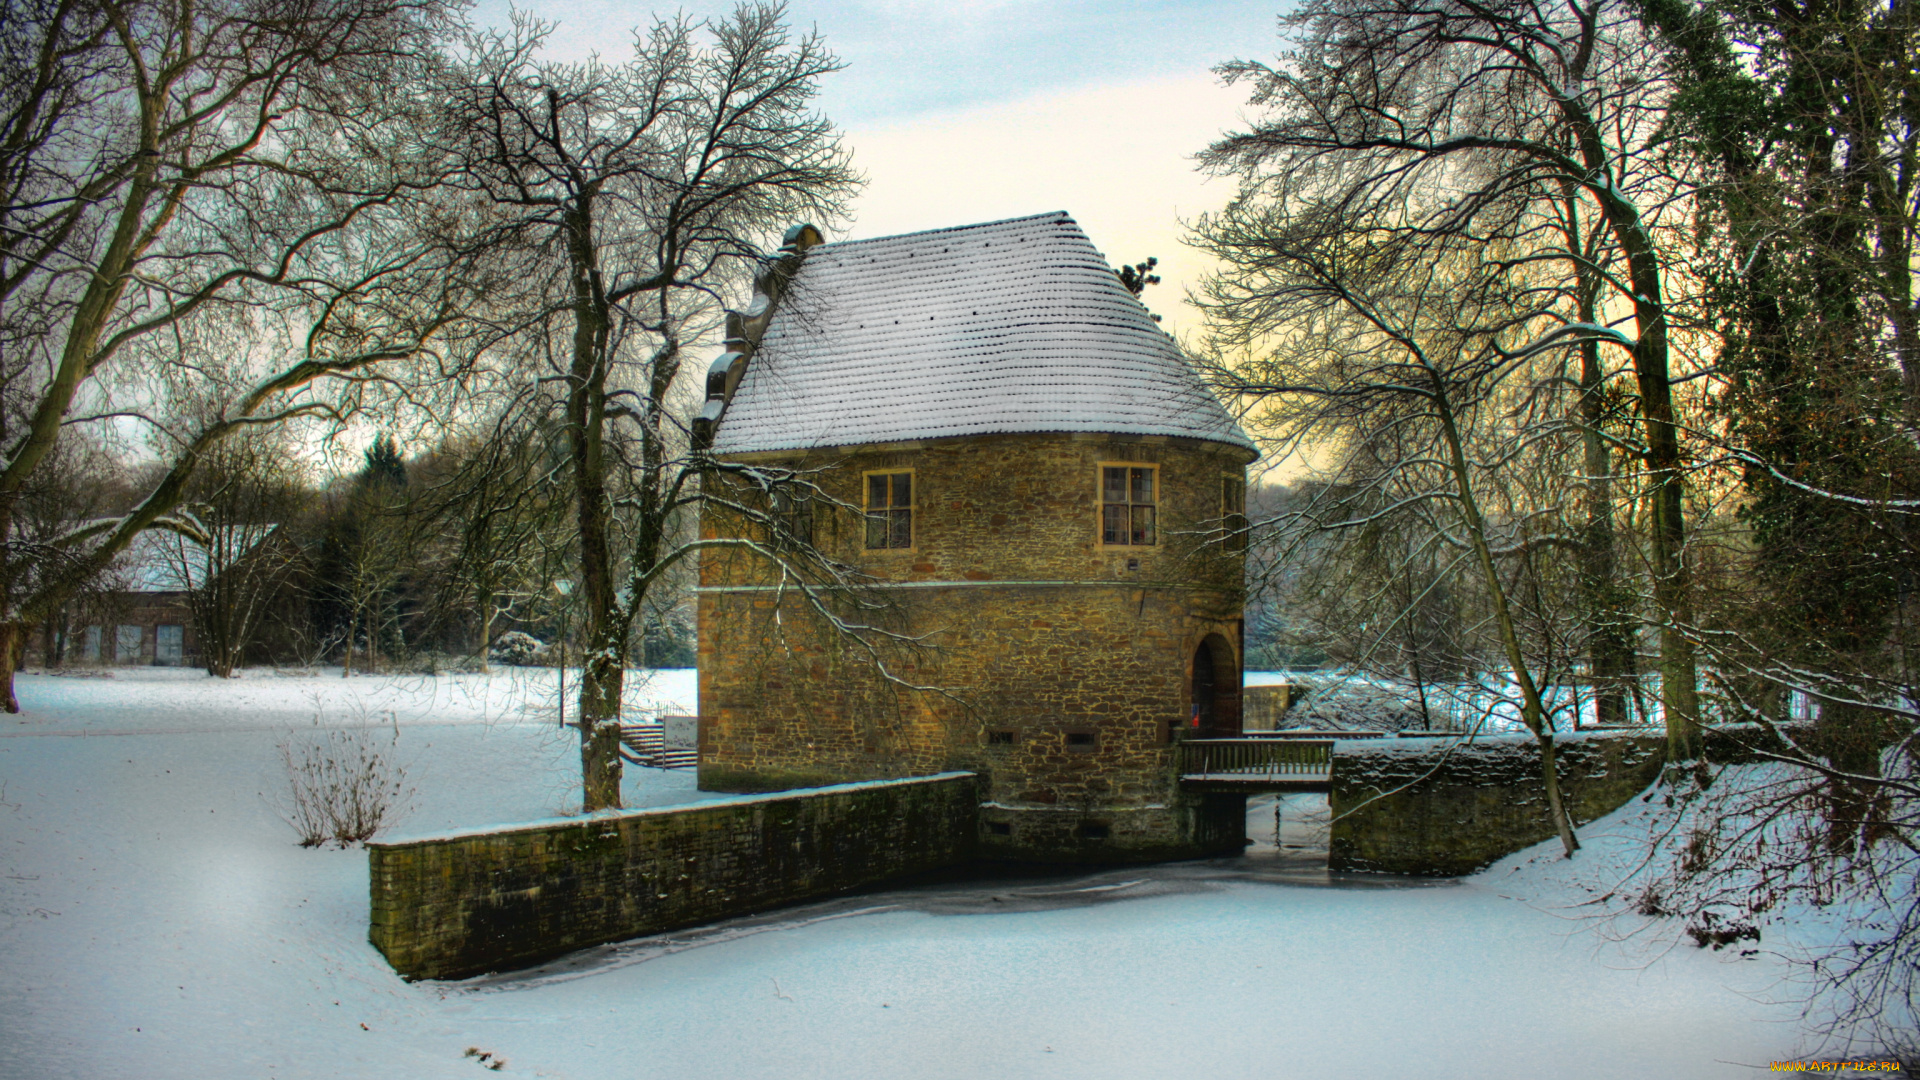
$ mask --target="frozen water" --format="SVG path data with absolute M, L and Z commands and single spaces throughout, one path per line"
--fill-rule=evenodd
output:
M 393 722 L 418 795 L 403 828 L 414 833 L 551 816 L 572 805 L 578 757 L 570 734 L 554 727 L 551 671 L 431 679 L 283 678 L 252 672 L 237 682 L 142 668 L 104 679 L 21 677 L 22 715 L 0 720 L 0 1078 L 479 1077 L 469 1046 L 507 1060 L 499 1075 L 562 1078 L 1256 1078 L 1363 1075 L 1608 1078 L 1745 1076 L 1795 1044 L 1795 1009 L 1766 1001 L 1785 971 L 1776 959 L 1612 943 L 1583 918 L 1591 893 L 1567 884 L 1565 865 L 1537 848 L 1464 882 L 1337 878 L 1303 852 L 1319 829 L 1312 803 L 1288 800 L 1281 841 L 1244 857 L 1163 866 L 919 884 L 579 953 L 537 970 L 455 983 L 403 983 L 368 944 L 365 852 L 301 849 L 261 796 L 282 781 L 274 745 L 324 706 L 328 723 Z M 629 769 L 630 805 L 699 800 L 689 774 Z M 691 673 L 667 673 L 634 693 L 634 705 L 682 712 L 694 705 Z M 1584 857 L 1608 858 L 1603 821 Z

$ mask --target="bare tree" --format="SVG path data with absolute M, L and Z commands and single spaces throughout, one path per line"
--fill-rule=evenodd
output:
M 1343 667 L 1409 687 L 1420 706 L 1420 727 L 1433 728 L 1471 722 L 1456 691 L 1481 671 L 1499 669 L 1498 661 L 1484 655 L 1487 608 L 1468 568 L 1462 566 L 1457 553 L 1425 531 L 1418 515 L 1370 515 L 1360 508 L 1374 497 L 1317 483 L 1292 510 L 1267 518 L 1287 527 L 1264 531 L 1263 542 L 1292 572 L 1272 584 L 1301 622 L 1299 629 Z M 1360 528 L 1341 527 L 1349 519 L 1372 519 Z M 1344 479 L 1358 479 L 1358 469 L 1342 469 Z M 1269 584 L 1262 579 L 1256 587 L 1265 592 Z
M 275 606 L 286 602 L 288 589 L 298 574 L 303 553 L 284 530 L 291 519 L 303 510 L 308 493 L 283 446 L 254 435 L 225 440 L 210 450 L 189 487 L 183 512 L 191 516 L 195 538 L 174 531 L 159 538 L 157 545 L 174 578 L 186 587 L 198 644 L 208 675 L 230 678 L 263 627 L 269 623 Z
M 1579 847 L 1559 786 L 1553 737 L 1573 720 L 1569 706 L 1548 692 L 1570 669 L 1559 619 L 1540 601 L 1539 566 L 1570 541 L 1561 519 L 1563 492 L 1531 490 L 1512 474 L 1538 458 L 1565 458 L 1577 437 L 1557 385 L 1566 381 L 1549 361 L 1559 350 L 1507 346 L 1555 339 L 1558 292 L 1515 285 L 1499 252 L 1457 235 L 1408 244 L 1371 230 L 1337 197 L 1286 205 L 1284 216 L 1263 217 L 1258 237 L 1246 236 L 1231 217 L 1202 224 L 1206 242 L 1230 257 L 1260 245 L 1257 285 L 1230 269 L 1209 283 L 1214 346 L 1223 352 L 1242 349 L 1240 362 L 1216 368 L 1228 393 L 1263 398 L 1254 424 L 1281 454 L 1311 446 L 1332 459 L 1329 482 L 1277 527 L 1299 535 L 1346 534 L 1346 546 L 1367 548 L 1359 609 L 1385 616 L 1370 624 L 1369 653 L 1408 628 L 1418 634 L 1422 604 L 1446 580 L 1472 580 L 1484 604 L 1488 651 L 1498 656 L 1517 696 L 1519 717 L 1539 745 L 1549 816 L 1569 856 Z
M 1220 69 L 1229 79 L 1249 81 L 1267 116 L 1251 130 L 1221 139 L 1201 157 L 1205 165 L 1243 177 L 1243 197 L 1215 226 L 1233 226 L 1243 259 L 1256 259 L 1262 214 L 1286 216 L 1290 199 L 1338 200 L 1387 227 L 1508 241 L 1504 254 L 1566 293 L 1581 284 L 1594 292 L 1587 324 L 1567 310 L 1565 344 L 1586 341 L 1630 360 L 1638 437 L 1626 445 L 1645 469 L 1652 511 L 1648 537 L 1655 619 L 1660 633 L 1662 698 L 1674 759 L 1696 755 L 1700 717 L 1683 510 L 1685 479 L 1670 339 L 1673 301 L 1663 266 L 1675 199 L 1685 194 L 1658 153 L 1668 85 L 1643 62 L 1649 44 L 1631 11 L 1605 0 L 1555 6 L 1316 0 L 1285 20 L 1295 49 L 1281 68 L 1239 61 Z M 1573 199 L 1605 235 L 1614 265 L 1595 265 L 1565 225 L 1540 212 L 1505 233 L 1484 234 L 1486 209 L 1518 200 L 1536 208 Z M 1633 322 L 1632 334 L 1611 325 L 1616 314 Z
M 792 37 L 779 5 L 751 3 L 714 22 L 664 21 L 636 35 L 632 57 L 622 64 L 553 65 L 535 59 L 545 28 L 531 22 L 469 41 L 470 61 L 455 70 L 437 143 L 462 164 L 461 182 L 496 213 L 492 238 L 525 251 L 522 301 L 499 317 L 517 326 L 516 347 L 562 408 L 578 552 L 585 652 L 578 711 L 586 808 L 619 805 L 618 729 L 629 637 L 657 582 L 696 548 L 686 518 L 698 492 L 699 461 L 690 455 L 679 410 L 690 401 L 681 374 L 682 350 L 714 322 L 716 298 L 760 265 L 761 238 L 780 224 L 803 218 L 835 219 L 856 181 L 831 125 L 809 108 L 819 80 L 839 66 L 816 36 Z
M 417 355 L 461 307 L 446 293 L 467 281 L 437 272 L 433 220 L 409 207 L 409 194 L 431 182 L 431 162 L 416 160 L 398 130 L 419 99 L 409 84 L 451 22 L 451 6 L 438 0 L 325 0 L 297 5 L 255 0 L 29 0 L 9 5 L 0 43 L 9 77 L 0 90 L 0 531 L 8 554 L 0 569 L 0 705 L 16 712 L 10 665 L 17 641 L 144 529 L 193 527 L 173 514 L 201 457 L 228 435 L 308 414 L 344 415 L 376 366 Z M 19 501 L 51 456 L 63 428 L 134 415 L 164 431 L 170 465 L 127 513 L 62 537 L 60 565 L 13 543 Z M 350 383 L 329 400 L 320 389 Z
M 442 624 L 470 620 L 474 629 L 471 650 L 482 670 L 487 671 L 494 627 L 502 619 L 530 613 L 538 606 L 529 602 L 543 594 L 554 581 L 571 578 L 561 564 L 567 557 L 564 437 L 550 411 L 530 403 L 539 390 L 528 389 L 499 405 L 489 422 L 451 437 L 424 466 L 416 507 L 419 520 L 432 523 L 440 559 L 437 606 Z
M 384 654 L 391 659 L 409 651 L 409 628 L 421 613 L 406 592 L 417 578 L 422 556 L 422 515 L 410 489 L 410 473 L 393 436 L 377 438 L 362 454 L 363 468 L 327 493 L 321 547 L 317 561 L 315 597 L 322 620 L 343 645 L 343 678 L 352 676 L 357 652 L 362 672 L 378 673 Z
M 1791 904 L 1845 904 L 1871 913 L 1843 948 L 1818 954 L 1811 973 L 1831 1025 L 1863 1024 L 1912 1048 L 1920 910 L 1915 894 L 1920 798 L 1915 771 L 1920 692 L 1913 632 L 1920 565 L 1920 457 L 1914 434 L 1920 410 L 1920 299 L 1915 298 L 1914 251 L 1920 232 L 1920 86 L 1913 57 L 1920 28 L 1907 4 L 1872 2 L 1723 5 L 1650 0 L 1635 7 L 1663 47 L 1649 58 L 1681 89 L 1667 117 L 1676 151 L 1705 172 L 1698 245 L 1689 269 L 1707 285 L 1716 382 L 1713 437 L 1726 486 L 1742 496 L 1712 553 L 1722 579 L 1701 637 L 1702 654 L 1724 714 L 1765 729 L 1761 752 L 1781 762 L 1763 776 L 1716 784 L 1661 905 L 1700 925 L 1714 918 L 1757 933 L 1759 920 Z
M 68 574 L 74 554 L 62 541 L 78 524 L 106 518 L 120 510 L 127 495 L 125 471 L 115 457 L 84 431 L 66 431 L 30 484 L 22 490 L 16 507 L 10 551 L 31 584 L 41 578 Z M 80 578 L 65 600 L 51 611 L 41 626 L 42 659 L 48 667 L 59 667 L 71 657 L 75 626 L 100 625 L 104 596 L 115 575 L 105 568 Z M 24 649 L 24 637 L 15 646 Z

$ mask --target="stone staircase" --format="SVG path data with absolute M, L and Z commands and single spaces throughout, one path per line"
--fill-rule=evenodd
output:
M 691 769 L 697 766 L 697 749 L 667 749 L 664 744 L 664 725 L 658 721 L 644 722 L 620 724 L 621 739 L 628 752 L 625 756 L 631 762 L 647 767 L 669 769 Z

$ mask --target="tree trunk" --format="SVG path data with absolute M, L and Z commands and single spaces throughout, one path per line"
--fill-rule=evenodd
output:
M 1671 762 L 1692 761 L 1699 756 L 1701 735 L 1694 646 L 1685 633 L 1693 618 L 1690 574 L 1686 559 L 1686 526 L 1684 518 L 1684 475 L 1671 386 L 1667 329 L 1660 276 L 1653 244 L 1629 207 L 1617 226 L 1629 263 L 1639 336 L 1632 353 L 1646 442 L 1646 462 L 1652 485 L 1649 539 L 1653 575 L 1652 590 L 1660 628 L 1661 700 Z
M 18 714 L 21 710 L 14 689 L 14 677 L 16 669 L 15 658 L 17 654 L 16 643 L 23 638 L 27 628 L 16 622 L 0 622 L 0 708 L 9 714 Z
M 1543 701 L 1520 644 L 1506 592 L 1486 539 L 1486 525 L 1473 490 L 1472 477 L 1457 422 L 1443 382 L 1436 376 L 1433 388 L 1434 407 L 1446 440 L 1460 512 L 1495 614 L 1501 642 L 1522 696 L 1522 718 L 1541 748 L 1543 779 L 1550 817 L 1568 859 L 1581 847 L 1561 797 L 1552 732 L 1548 729 Z
M 1639 335 L 1632 352 L 1646 443 L 1646 462 L 1652 486 L 1649 544 L 1652 561 L 1652 590 L 1660 628 L 1661 700 L 1671 762 L 1695 761 L 1700 751 L 1701 732 L 1694 647 L 1685 633 L 1693 618 L 1690 574 L 1686 559 L 1683 465 L 1671 386 L 1667 329 L 1659 270 L 1652 243 L 1629 206 L 1617 228 L 1628 257 Z
M 624 671 L 618 654 L 594 648 L 583 666 L 579 704 L 579 715 L 583 784 L 583 810 L 587 812 L 621 807 L 621 782 L 624 768 L 620 754 L 620 703 L 624 682 Z
M 491 674 L 490 658 L 491 626 L 496 617 L 496 611 L 491 590 L 482 590 L 480 600 L 480 622 L 478 638 L 478 652 L 479 668 L 482 674 Z M 564 644 L 561 658 L 564 664 Z
M 624 767 L 620 754 L 620 731 L 617 722 L 607 721 L 582 732 L 582 766 L 587 804 L 582 807 L 587 813 L 602 809 L 618 809 L 621 805 L 621 785 Z
M 234 665 L 230 640 L 233 628 L 229 602 L 219 582 L 213 582 L 202 587 L 213 595 L 196 596 L 194 604 L 200 631 L 200 643 L 205 659 L 205 669 L 210 676 L 218 678 L 231 678 Z
M 1580 554 L 1581 583 L 1586 609 L 1588 669 L 1594 699 L 1596 724 L 1619 725 L 1628 722 L 1626 682 L 1637 675 L 1634 635 L 1635 615 L 1617 578 L 1611 483 L 1611 455 L 1601 429 L 1605 408 L 1598 344 L 1590 341 L 1582 346 L 1580 411 L 1583 445 L 1585 523 Z M 1590 308 L 1581 316 L 1590 323 L 1593 317 Z
M 1557 765 L 1557 753 L 1552 732 L 1542 729 L 1536 733 L 1536 739 L 1542 754 L 1542 769 L 1550 813 L 1553 817 L 1556 830 L 1568 858 L 1580 847 L 1573 827 L 1574 823 L 1565 802 L 1558 778 Z
M 575 491 L 583 606 L 587 625 L 578 708 L 583 777 L 583 810 L 587 812 L 621 806 L 618 726 L 623 688 L 625 629 L 617 609 L 610 530 L 611 511 L 606 479 L 605 426 L 609 312 L 596 261 L 590 200 L 586 196 L 566 217 L 565 229 L 572 274 L 574 328 L 567 406 L 567 427 Z
M 1699 756 L 1700 721 L 1694 649 L 1684 630 L 1693 620 L 1690 576 L 1685 556 L 1684 475 L 1672 391 L 1668 329 L 1659 257 L 1642 213 L 1611 181 L 1614 164 L 1595 121 L 1573 95 L 1559 98 L 1562 113 L 1574 134 L 1588 178 L 1582 183 L 1595 199 L 1627 262 L 1637 333 L 1632 352 L 1645 440 L 1645 462 L 1652 488 L 1649 537 L 1655 606 L 1660 627 L 1661 694 L 1670 761 L 1687 761 Z
M 1808 748 L 1828 761 L 1834 768 L 1860 777 L 1881 778 L 1883 753 L 1901 738 L 1900 726 L 1875 711 L 1831 701 L 1822 703 L 1819 717 L 1806 741 Z M 1863 845 L 1870 847 L 1888 834 L 1892 806 L 1886 786 L 1877 782 L 1830 778 L 1825 781 L 1826 847 L 1832 853 L 1851 856 Z

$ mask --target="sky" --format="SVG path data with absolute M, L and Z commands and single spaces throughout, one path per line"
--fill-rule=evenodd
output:
M 866 238 L 1062 210 L 1069 212 L 1113 265 L 1157 258 L 1162 281 L 1142 297 L 1176 336 L 1198 333 L 1201 320 L 1182 300 L 1207 267 L 1182 241 L 1183 221 L 1226 204 L 1233 185 L 1198 174 L 1191 157 L 1224 132 L 1240 126 L 1247 89 L 1223 86 L 1210 68 L 1233 58 L 1270 58 L 1277 49 L 1277 0 L 1107 0 L 980 0 L 793 0 L 787 15 L 795 29 L 815 28 L 847 67 L 824 81 L 819 106 L 844 131 L 856 165 L 869 179 L 844 238 Z M 677 9 L 626 0 L 521 0 L 517 8 L 558 25 L 549 40 L 550 59 L 623 58 L 634 28 Z M 481 23 L 505 25 L 511 11 L 506 0 L 484 0 L 474 13 Z M 731 3 L 695 0 L 678 8 L 699 19 L 724 15 Z

